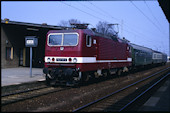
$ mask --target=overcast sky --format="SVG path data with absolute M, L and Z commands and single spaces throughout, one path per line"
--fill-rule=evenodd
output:
M 7 1 L 1 1 L 1 19 L 7 18 L 13 21 L 25 22 L 43 24 L 41 23 L 46 23 L 49 25 L 58 25 L 61 20 L 77 19 L 83 22 L 92 24 L 88 27 L 96 27 L 96 24 L 100 21 L 106 21 L 109 23 L 119 23 L 119 37 L 124 37 L 133 43 L 147 47 L 169 54 L 169 24 L 160 6 L 159 5 L 158 1 L 153 1 L 65 1 L 67 2 L 53 1 L 43 2 L 39 1 L 33 2 L 35 1 L 13 1 L 15 2 Z M 118 29 L 114 29 L 118 31 L 118 30 Z

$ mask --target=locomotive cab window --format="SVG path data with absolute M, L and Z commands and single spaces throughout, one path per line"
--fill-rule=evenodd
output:
M 91 36 L 86 35 L 86 45 L 87 47 L 91 47 L 92 41 L 92 40 Z
M 77 45 L 77 39 L 78 41 L 77 36 L 77 34 L 64 34 L 63 45 L 66 46 L 72 46 Z
M 62 35 L 50 35 L 49 38 L 49 45 L 61 45 L 62 43 Z
M 51 46 L 76 46 L 78 43 L 78 34 L 76 33 L 51 33 L 49 36 L 48 41 L 48 45 Z

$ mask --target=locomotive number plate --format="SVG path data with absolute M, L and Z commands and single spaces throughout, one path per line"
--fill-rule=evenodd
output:
M 65 58 L 57 58 L 56 61 L 67 61 L 67 59 Z

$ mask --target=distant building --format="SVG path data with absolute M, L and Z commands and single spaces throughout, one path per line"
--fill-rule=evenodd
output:
M 45 23 L 41 24 L 27 23 L 23 22 L 9 21 L 9 19 L 3 19 L 5 20 L 1 20 L 1 68 L 5 68 L 23 66 L 29 66 L 30 56 L 30 51 L 28 47 L 25 47 L 25 36 L 37 36 L 38 38 L 38 47 L 34 48 L 33 49 L 33 67 L 43 67 L 43 61 L 45 54 L 44 49 L 45 51 L 45 45 L 46 35 L 49 30 L 56 30 L 65 29 L 65 27 L 48 25 Z

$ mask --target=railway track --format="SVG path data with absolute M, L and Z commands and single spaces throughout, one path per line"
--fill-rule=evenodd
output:
M 1 97 L 4 96 L 10 95 L 16 93 L 23 92 L 21 91 L 36 89 L 41 87 L 45 87 L 46 85 L 45 86 L 45 81 L 37 81 L 39 82 L 35 81 L 37 82 L 31 82 L 25 83 L 14 85 L 5 86 L 1 87 Z
M 127 110 L 134 102 L 140 98 L 149 91 L 155 86 L 163 80 L 170 75 L 170 73 L 168 73 L 170 70 L 169 66 L 168 68 L 164 69 L 149 76 L 131 84 L 118 90 L 111 93 L 103 97 L 91 102 L 84 105 L 78 108 L 73 110 L 73 112 L 86 111 L 84 112 L 102 111 L 106 111 L 104 112 L 111 111 L 120 111 Z M 127 93 L 127 92 L 132 92 L 128 94 Z M 146 85 L 143 85 L 144 84 Z
M 63 91 L 67 89 L 70 89 L 70 87 L 64 88 L 56 87 L 58 88 L 54 87 L 51 87 L 44 86 L 40 87 L 32 89 L 25 90 L 12 93 L 8 93 L 8 94 L 1 95 L 1 106 L 3 106 L 7 105 L 21 101 L 27 100 L 30 99 L 44 95 L 50 94 L 51 93 Z
M 26 90 L 16 91 L 15 93 L 15 91 L 11 93 L 6 93 L 1 95 L 1 98 L 4 97 L 15 95 L 28 92 L 41 89 L 46 88 L 48 87 L 46 86 L 41 86 L 39 87 L 38 87 L 30 89 L 29 88 Z

